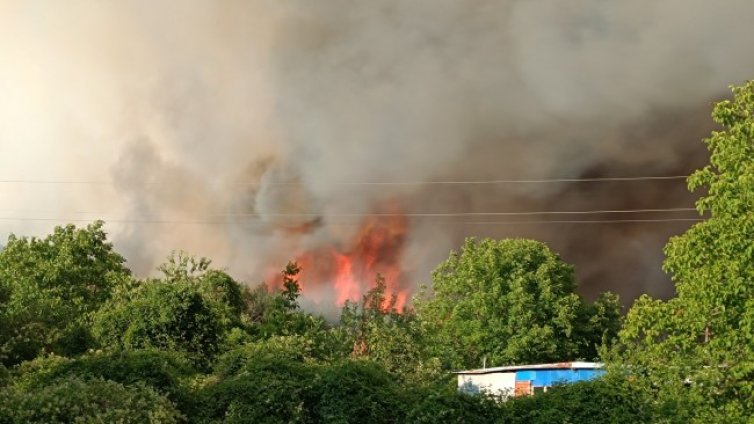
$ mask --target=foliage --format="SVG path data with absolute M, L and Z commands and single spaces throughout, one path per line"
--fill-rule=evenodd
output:
M 518 239 L 496 241 L 488 239 L 479 242 L 468 238 L 460 253 L 455 252 L 433 272 L 433 298 L 417 301 L 418 317 L 434 327 L 435 335 L 434 346 L 441 349 L 437 356 L 448 358 L 448 365 L 456 368 L 481 366 L 484 360 L 489 364 L 508 364 L 550 362 L 582 358 L 591 359 L 596 356 L 597 341 L 611 337 L 617 326 L 618 304 L 610 297 L 591 307 L 587 306 L 575 292 L 576 285 L 572 266 L 565 263 L 542 243 L 530 240 Z
M 666 302 L 643 296 L 636 301 L 621 332 L 621 358 L 626 367 L 641 373 L 644 389 L 655 397 L 659 416 L 699 422 L 735 422 L 754 408 L 754 286 L 754 182 L 754 83 L 750 82 L 743 86 L 733 88 L 734 99 L 720 102 L 715 107 L 711 117 L 723 128 L 704 141 L 711 152 L 710 164 L 689 177 L 689 189 L 694 190 L 702 188 L 707 192 L 697 202 L 697 211 L 709 217 L 680 236 L 672 238 L 665 250 L 667 258 L 664 265 L 675 283 L 677 296 Z
M 148 348 L 182 352 L 197 364 L 203 366 L 207 365 L 218 352 L 223 330 L 221 320 L 196 287 L 186 284 L 168 284 L 157 280 L 146 282 L 127 298 L 114 298 L 94 315 L 93 332 L 101 346 L 111 349 L 119 349 L 132 350 Z
M 420 424 L 446 423 L 451 424 L 482 424 L 493 423 L 500 417 L 501 409 L 497 401 L 493 398 L 483 395 L 470 395 L 462 393 L 458 393 L 455 387 L 445 388 L 432 388 L 421 390 L 419 399 L 412 407 L 408 414 L 406 422 Z
M 58 380 L 53 384 L 31 390 L 13 388 L 0 392 L 0 422 L 24 424 L 85 423 L 176 423 L 183 422 L 184 418 L 167 399 L 150 388 L 140 384 L 125 386 L 115 382 L 99 379 L 83 380 L 76 377 L 71 377 Z
M 298 298 L 301 294 L 297 276 L 301 269 L 296 263 L 290 261 L 282 272 L 283 282 L 283 289 L 267 296 L 267 304 L 262 307 L 261 315 L 258 320 L 257 332 L 261 338 L 277 335 L 301 335 L 309 333 L 319 333 L 327 329 L 327 323 L 320 317 L 301 311 L 298 304 Z M 258 291 L 259 298 L 264 298 Z
M 290 349 L 281 351 L 276 355 L 267 347 L 257 348 L 224 358 L 214 377 L 200 392 L 201 412 L 197 422 L 313 423 L 405 423 L 405 413 L 411 399 L 401 385 L 378 364 L 369 361 L 357 360 L 323 363 L 308 362 Z
M 507 424 L 526 423 L 583 423 L 594 422 L 597 416 L 600 423 L 629 424 L 649 422 L 652 416 L 649 402 L 635 385 L 621 376 L 611 376 L 599 379 L 552 387 L 547 392 L 525 397 L 514 398 L 504 403 L 496 421 Z
M 347 353 L 341 334 L 333 330 L 330 325 L 323 317 L 300 310 L 298 299 L 301 293 L 297 277 L 301 267 L 291 261 L 282 272 L 283 286 L 282 290 L 270 290 L 264 285 L 260 285 L 253 289 L 246 289 L 241 294 L 243 333 L 236 328 L 231 331 L 223 347 L 228 351 L 234 351 L 238 346 L 243 350 L 255 349 L 266 344 L 270 345 L 292 343 L 299 346 L 310 359 L 324 360 L 344 357 Z
M 157 268 L 163 273 L 163 277 L 160 281 L 167 284 L 188 286 L 198 291 L 207 304 L 220 319 L 222 326 L 226 329 L 237 327 L 242 327 L 241 316 L 244 310 L 243 290 L 240 284 L 226 273 L 220 270 L 210 268 L 211 260 L 202 257 L 198 258 L 182 252 L 173 252 L 166 262 Z
M 346 361 L 326 367 L 316 385 L 317 395 L 315 406 L 317 422 L 366 424 L 391 423 L 405 423 L 405 404 L 404 395 L 393 377 L 377 364 L 366 361 Z
M 74 359 L 54 356 L 40 358 L 24 363 L 15 371 L 14 386 L 29 391 L 38 390 L 54 384 L 59 380 L 77 377 L 82 380 L 101 379 L 108 380 L 127 385 L 142 384 L 150 387 L 179 405 L 185 405 L 191 402 L 190 395 L 182 382 L 197 373 L 188 360 L 176 353 L 154 350 L 142 350 L 125 352 L 94 352 Z
M 366 358 L 372 361 L 379 363 L 400 380 L 424 380 L 435 377 L 439 372 L 439 361 L 430 357 L 427 349 L 426 330 L 422 322 L 418 320 L 414 312 L 408 308 L 401 312 L 395 309 L 396 299 L 394 295 L 389 300 L 385 294 L 386 287 L 384 278 L 378 275 L 375 286 L 366 293 L 360 303 L 346 302 L 342 309 L 339 330 L 349 342 L 352 356 Z
M 52 234 L 42 239 L 10 236 L 5 247 L 0 253 L 0 337 L 0 361 L 6 365 L 13 365 L 25 360 L 35 358 L 40 352 L 70 354 L 83 353 L 89 346 L 91 341 L 88 332 L 88 314 L 95 310 L 108 299 L 114 286 L 128 278 L 130 271 L 123 266 L 125 259 L 114 251 L 102 229 L 103 223 L 98 221 L 82 229 L 70 225 L 56 228 Z
M 289 262 L 282 272 L 283 282 L 283 289 L 281 293 L 280 299 L 283 307 L 290 310 L 294 309 L 298 309 L 298 305 L 297 301 L 299 296 L 300 296 L 301 290 L 300 286 L 296 277 L 300 273 L 301 269 L 295 262 Z
M 215 374 L 222 377 L 238 374 L 249 362 L 262 358 L 288 360 L 286 361 L 313 363 L 331 360 L 331 353 L 327 347 L 318 345 L 316 340 L 298 335 L 293 336 L 274 336 L 262 341 L 247 343 L 225 353 L 217 359 L 214 369 Z
M 210 423 L 214 422 L 233 423 L 311 423 L 312 395 L 316 374 L 314 368 L 298 361 L 283 357 L 275 357 L 271 355 L 248 356 L 241 366 L 230 368 L 226 366 L 223 369 L 226 375 L 221 375 L 219 382 L 212 382 L 199 392 L 200 406 L 196 421 Z
M 276 295 L 274 292 L 270 291 L 266 284 L 262 283 L 252 288 L 248 289 L 242 292 L 243 307 L 244 315 L 250 324 L 257 327 L 261 325 L 265 318 L 269 314 L 268 310 L 273 307 L 274 300 Z
M 395 310 L 395 297 L 386 297 L 384 279 L 378 276 L 375 287 L 358 303 L 346 303 L 338 326 L 300 309 L 298 299 L 301 294 L 298 265 L 290 262 L 282 272 L 283 284 L 281 290 L 245 289 L 222 270 L 212 269 L 210 260 L 177 252 L 159 267 L 162 277 L 145 280 L 134 279 L 107 242 L 99 222 L 85 229 L 61 228 L 44 240 L 11 238 L 7 250 L 0 254 L 0 310 L 3 359 L 11 366 L 34 356 L 9 371 L 2 367 L 0 415 L 7 422 L 177 422 L 187 419 L 193 422 L 345 423 L 450 422 L 491 422 L 504 410 L 487 398 L 458 394 L 436 356 L 446 353 L 432 345 L 444 342 L 434 331 L 438 322 L 426 320 L 409 309 Z M 565 288 L 558 292 L 572 306 L 542 319 L 558 319 L 568 324 L 576 347 L 597 344 L 617 326 L 617 299 L 606 295 L 592 305 L 584 305 L 573 292 L 572 270 L 556 260 L 553 264 L 533 265 L 533 275 L 553 277 Z M 548 281 L 538 286 L 542 292 L 520 294 L 560 305 L 555 282 Z M 422 312 L 430 312 L 438 306 L 429 301 Z

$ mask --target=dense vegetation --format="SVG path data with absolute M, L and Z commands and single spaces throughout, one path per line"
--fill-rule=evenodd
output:
M 361 301 L 345 303 L 337 323 L 300 309 L 299 267 L 293 262 L 283 270 L 283 286 L 278 290 L 241 284 L 206 260 L 178 252 L 161 265 L 159 278 L 135 278 L 108 240 L 100 221 L 83 228 L 61 226 L 45 238 L 10 237 L 0 256 L 0 423 L 134 422 L 261 423 L 422 423 L 747 422 L 754 407 L 754 184 L 754 83 L 734 89 L 734 100 L 718 103 L 712 116 L 724 129 L 706 141 L 712 153 L 711 164 L 689 178 L 690 189 L 707 188 L 697 208 L 709 218 L 669 242 L 665 267 L 676 283 L 677 296 L 665 302 L 641 296 L 622 321 L 618 299 L 607 292 L 590 304 L 577 295 L 573 269 L 542 243 L 530 240 L 469 240 L 435 269 L 431 286 L 416 297 L 412 309 L 396 310 L 380 276 Z M 598 380 L 557 387 L 543 394 L 501 402 L 489 397 L 458 394 L 450 370 L 475 366 L 575 360 L 606 360 L 609 373 Z

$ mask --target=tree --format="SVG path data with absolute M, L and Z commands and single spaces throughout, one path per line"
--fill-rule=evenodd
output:
M 576 286 L 573 267 L 565 263 L 543 243 L 525 239 L 495 240 L 488 239 L 478 242 L 473 239 L 467 239 L 460 253 L 455 252 L 433 272 L 433 295 L 427 299 L 416 301 L 418 316 L 433 327 L 435 346 L 445 350 L 437 353 L 438 357 L 448 358 L 447 366 L 456 367 L 480 367 L 485 360 L 488 365 L 495 365 L 546 362 L 595 358 L 598 341 L 612 337 L 617 325 L 615 321 L 619 315 L 618 303 L 611 297 L 607 297 L 594 307 L 587 306 L 575 292 Z
M 245 307 L 242 286 L 225 272 L 220 270 L 211 268 L 212 261 L 208 258 L 192 256 L 183 251 L 174 252 L 168 257 L 167 261 L 157 268 L 163 273 L 163 278 L 158 281 L 166 284 L 189 287 L 197 291 L 216 316 L 220 319 L 223 330 L 230 330 L 236 328 L 246 330 L 245 326 L 242 322 L 242 315 Z
M 6 365 L 12 365 L 35 357 L 41 352 L 69 354 L 81 353 L 89 347 L 90 341 L 87 332 L 89 314 L 97 309 L 109 298 L 114 287 L 129 278 L 130 272 L 124 265 L 125 259 L 113 250 L 102 228 L 103 223 L 98 221 L 82 229 L 71 225 L 56 228 L 52 234 L 42 239 L 10 236 L 5 247 L 0 253 L 0 328 L 0 361 Z
M 224 330 L 221 320 L 197 288 L 185 283 L 181 284 L 169 284 L 159 280 L 151 280 L 142 284 L 134 291 L 112 299 L 94 315 L 93 332 L 101 346 L 111 349 L 122 349 L 131 350 L 147 348 L 183 352 L 198 365 L 206 366 L 218 352 Z
M 298 309 L 298 297 L 300 296 L 301 290 L 297 277 L 301 270 L 297 263 L 290 261 L 282 272 L 283 280 L 283 289 L 280 298 L 285 308 L 291 310 Z
M 247 304 L 251 300 L 262 301 L 267 303 L 253 305 L 261 308 L 258 311 L 257 332 L 261 339 L 273 336 L 308 335 L 312 336 L 319 335 L 328 329 L 326 321 L 321 317 L 300 310 L 298 301 L 301 291 L 297 276 L 302 269 L 294 262 L 289 262 L 281 273 L 283 278 L 283 289 L 265 294 L 266 289 L 259 289 L 253 292 L 254 297 L 246 296 Z
M 400 312 L 395 308 L 396 296 L 392 296 L 388 299 L 385 293 L 386 285 L 384 278 L 378 274 L 376 278 L 375 286 L 364 295 L 360 303 L 346 302 L 342 308 L 339 330 L 351 348 L 351 356 L 368 359 L 378 363 L 400 380 L 421 380 L 433 377 L 439 370 L 439 364 L 436 358 L 431 358 L 427 346 L 426 331 L 425 327 L 412 310 L 407 308 Z
M 363 296 L 361 303 L 355 303 L 347 300 L 342 309 L 340 320 L 341 327 L 353 341 L 352 346 L 352 355 L 357 356 L 368 356 L 372 348 L 369 337 L 380 328 L 401 317 L 395 309 L 396 299 L 394 295 L 388 302 L 385 295 L 386 285 L 384 278 L 378 273 L 375 286 Z
M 712 114 L 714 121 L 722 127 L 722 131 L 715 131 L 705 142 L 711 154 L 710 164 L 695 172 L 688 180 L 689 190 L 705 189 L 706 193 L 696 202 L 697 210 L 708 217 L 680 236 L 672 238 L 666 247 L 665 270 L 670 273 L 676 288 L 676 296 L 667 302 L 643 296 L 637 300 L 627 316 L 625 327 L 621 332 L 622 359 L 627 366 L 642 373 L 646 388 L 658 398 L 658 409 L 667 415 L 676 415 L 680 418 L 732 422 L 754 409 L 754 324 L 754 180 L 754 81 L 741 86 L 733 88 L 733 99 L 717 103 Z

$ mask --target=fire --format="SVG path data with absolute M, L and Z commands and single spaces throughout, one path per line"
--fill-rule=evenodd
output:
M 395 307 L 400 310 L 405 306 L 410 294 L 404 280 L 405 276 L 401 269 L 400 261 L 406 236 L 406 218 L 400 214 L 392 215 L 369 217 L 360 224 L 360 229 L 352 239 L 343 246 L 329 246 L 316 248 L 299 255 L 295 259 L 302 268 L 299 280 L 303 295 L 308 297 L 316 303 L 334 303 L 341 307 L 347 300 L 360 302 L 362 295 L 375 286 L 378 273 L 385 279 L 387 302 L 394 295 L 396 299 Z
M 353 262 L 350 257 L 333 250 L 332 254 L 336 264 L 336 270 L 334 278 L 334 287 L 337 293 L 337 304 L 340 305 L 344 304 L 346 300 L 353 300 L 358 298 L 360 294 L 357 282 L 353 272 Z

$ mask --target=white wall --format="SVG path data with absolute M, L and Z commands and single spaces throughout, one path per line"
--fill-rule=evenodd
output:
M 499 373 L 479 374 L 458 374 L 457 377 L 459 390 L 468 393 L 473 393 L 484 392 L 499 396 L 512 396 L 515 388 L 515 372 L 503 372 Z

